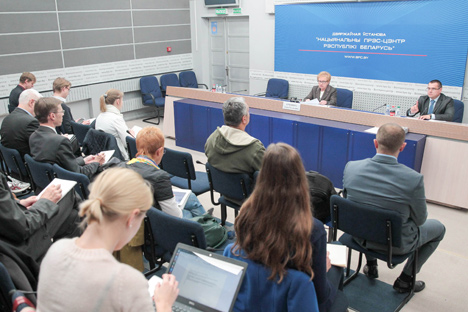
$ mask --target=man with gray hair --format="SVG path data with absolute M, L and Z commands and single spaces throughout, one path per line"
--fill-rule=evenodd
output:
M 264 144 L 244 131 L 250 120 L 249 109 L 243 97 L 232 97 L 223 104 L 223 113 L 225 125 L 216 129 L 207 140 L 205 147 L 205 153 L 208 159 L 208 162 L 216 168 L 224 172 L 233 173 L 246 173 L 251 174 L 260 169 L 261 163 L 265 151 Z
M 27 89 L 20 94 L 18 107 L 9 114 L 3 121 L 0 130 L 1 142 L 5 147 L 15 149 L 19 151 L 22 157 L 26 154 L 30 154 L 29 142 L 29 138 L 34 131 L 39 127 L 39 123 L 35 116 L 34 109 L 36 101 L 43 96 L 39 92 L 34 89 Z

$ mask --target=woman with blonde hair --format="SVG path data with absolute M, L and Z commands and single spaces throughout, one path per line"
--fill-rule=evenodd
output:
M 325 71 L 321 71 L 317 76 L 318 86 L 314 86 L 311 91 L 304 99 L 304 101 L 309 101 L 315 99 L 317 99 L 321 105 L 328 105 L 337 106 L 337 92 L 335 88 L 329 85 L 331 79 L 331 75 Z
M 138 230 L 147 211 L 151 206 L 153 198 L 151 188 L 138 173 L 126 168 L 112 168 L 101 173 L 91 185 L 89 199 L 81 204 L 80 215 L 84 218 L 83 223 L 87 227 L 81 237 L 73 239 L 63 239 L 53 244 L 41 264 L 38 289 L 38 310 L 47 311 L 154 311 L 148 291 L 148 285 L 144 275 L 127 265 L 119 263 L 112 255 L 113 250 L 118 250 L 128 243 Z M 154 291 L 154 302 L 158 311 L 169 311 L 178 294 L 177 283 L 174 276 L 164 275 L 162 284 Z
M 130 135 L 134 136 L 133 130 L 129 130 L 121 113 L 123 105 L 123 97 L 124 95 L 122 91 L 115 89 L 110 89 L 100 97 L 100 108 L 101 112 L 96 119 L 95 128 L 111 134 L 115 137 L 121 154 L 125 161 L 129 159 L 128 153 L 126 147 L 126 136 Z

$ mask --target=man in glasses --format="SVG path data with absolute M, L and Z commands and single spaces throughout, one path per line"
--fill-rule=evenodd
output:
M 446 96 L 442 93 L 442 83 L 438 80 L 433 80 L 429 82 L 427 89 L 427 95 L 420 97 L 415 105 L 410 108 L 407 112 L 407 116 L 414 117 L 419 113 L 419 119 L 428 120 L 439 120 L 452 121 L 454 114 L 454 103 L 452 98 Z
M 57 164 L 61 167 L 67 170 L 87 175 L 91 179 L 97 173 L 99 166 L 103 164 L 105 159 L 104 154 L 92 155 L 85 157 L 75 157 L 70 140 L 66 136 L 58 135 L 55 128 L 61 125 L 63 119 L 64 111 L 61 105 L 61 101 L 55 98 L 49 97 L 39 99 L 36 103 L 34 110 L 37 118 L 40 124 L 39 128 L 30 136 L 29 143 L 32 156 L 36 161 Z

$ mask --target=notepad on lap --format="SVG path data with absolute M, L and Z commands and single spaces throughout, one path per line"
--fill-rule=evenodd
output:
M 75 181 L 67 180 L 56 178 L 51 182 L 50 182 L 44 190 L 38 195 L 38 199 L 42 197 L 43 193 L 52 185 L 61 185 L 62 195 L 59 201 L 66 195 L 68 194 L 68 192 L 78 183 Z
M 185 205 L 187 202 L 191 192 L 191 190 L 187 190 L 176 188 L 172 187 L 174 188 L 172 188 L 175 199 L 176 202 L 179 208 L 182 209 L 186 206 Z
M 99 153 L 104 153 L 105 155 L 105 159 L 104 164 L 106 164 L 108 162 L 115 152 L 115 150 L 108 150 L 106 151 L 102 151 Z
M 327 244 L 327 251 L 330 253 L 329 256 L 332 265 L 343 267 L 346 267 L 347 263 L 347 259 L 346 254 L 347 247 L 345 245 L 335 244 Z

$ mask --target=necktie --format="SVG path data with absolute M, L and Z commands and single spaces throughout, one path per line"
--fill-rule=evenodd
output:
M 432 114 L 433 112 L 435 101 L 436 100 L 431 100 L 430 102 L 430 106 L 428 112 L 428 114 Z

